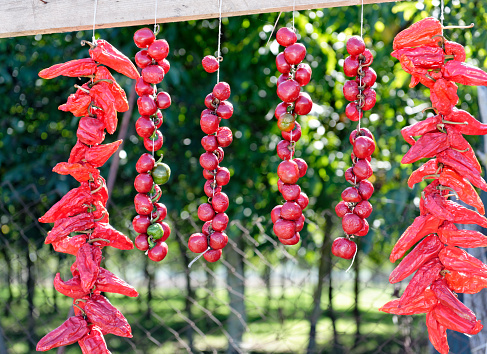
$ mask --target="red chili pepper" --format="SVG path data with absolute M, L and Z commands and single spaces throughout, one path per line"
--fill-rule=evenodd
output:
M 77 256 L 78 252 L 82 245 L 86 244 L 87 235 L 83 234 L 71 237 L 67 237 L 60 240 L 52 242 L 53 249 L 57 252 L 71 254 Z
M 85 58 L 81 59 L 72 60 L 67 62 L 54 65 L 48 68 L 44 69 L 39 72 L 39 77 L 46 79 L 51 79 L 62 75 L 63 76 L 72 77 L 89 76 L 94 74 L 96 69 L 97 65 L 93 59 L 89 58 Z
M 65 218 L 66 217 L 73 216 L 86 211 L 87 207 L 85 206 L 92 203 L 93 199 L 89 189 L 83 186 L 70 190 L 60 201 L 55 204 L 40 218 L 39 217 L 39 222 L 46 223 L 52 223 L 59 219 Z
M 393 49 L 397 50 L 402 48 L 429 45 L 430 46 L 437 46 L 438 39 L 432 38 L 437 35 L 442 35 L 442 25 L 436 18 L 429 17 L 415 23 L 408 28 L 398 33 L 394 39 L 393 44 Z
M 425 313 L 429 312 L 431 308 L 435 306 L 439 302 L 434 294 L 430 289 L 426 289 L 424 292 L 411 299 L 411 301 L 406 304 L 404 304 L 399 307 L 400 299 L 397 299 L 390 301 L 378 309 L 380 311 L 392 314 L 401 315 L 409 315 Z
M 36 349 L 38 351 L 47 351 L 54 348 L 71 344 L 75 343 L 89 332 L 88 324 L 84 318 L 80 316 L 74 316 L 67 319 L 63 324 L 46 335 L 38 342 Z
M 58 107 L 59 110 L 67 112 L 71 112 L 75 117 L 80 117 L 88 115 L 88 109 L 91 103 L 91 97 L 87 93 L 83 91 L 78 89 L 75 94 L 71 94 L 68 98 L 66 103 Z
M 120 311 L 115 308 L 103 295 L 92 295 L 86 302 L 84 309 L 90 322 L 99 327 L 104 332 L 114 334 L 118 336 L 131 338 L 132 336 L 130 325 Z
M 444 246 L 436 235 L 430 235 L 423 239 L 401 262 L 390 274 L 389 281 L 392 284 L 399 282 L 406 278 L 410 275 L 425 263 L 438 256 L 438 254 Z
M 100 264 L 102 257 L 102 253 L 99 247 L 93 246 L 89 243 L 85 243 L 79 250 L 76 259 L 76 267 L 78 271 L 80 276 L 81 284 L 82 289 L 86 291 L 91 290 L 97 278 L 99 271 Z
M 139 295 L 136 289 L 104 268 L 100 267 L 100 270 L 95 285 L 96 289 L 102 292 L 116 293 L 132 297 L 136 297 Z
M 95 167 L 99 167 L 103 166 L 106 162 L 117 150 L 123 140 L 119 140 L 112 143 L 108 144 L 99 145 L 89 148 L 85 155 L 86 161 Z
M 84 337 L 79 340 L 78 345 L 79 344 L 83 354 L 112 354 L 107 348 L 106 343 L 101 330 L 97 326 L 92 326 L 89 334 L 85 335 Z
M 405 48 L 393 51 L 391 54 L 394 57 L 399 60 L 404 56 L 410 59 L 413 65 L 418 68 L 433 69 L 440 69 L 444 65 L 445 55 L 442 48 L 438 47 L 424 46 L 413 48 Z
M 460 199 L 464 202 L 474 207 L 478 210 L 480 214 L 485 214 L 485 209 L 481 199 L 471 184 L 461 176 L 453 170 L 449 168 L 444 167 L 441 172 L 439 179 L 440 184 L 451 188 L 455 191 Z
M 76 163 L 80 162 L 85 159 L 85 154 L 89 147 L 78 140 L 77 141 L 77 142 L 73 147 L 71 150 L 69 159 L 68 160 L 69 163 Z
M 56 220 L 52 229 L 48 234 L 45 241 L 45 244 L 49 244 L 53 242 L 58 241 L 68 236 L 71 232 L 82 231 L 94 228 L 95 226 L 93 215 L 90 213 L 83 213 L 70 217 Z
M 411 174 L 408 180 L 408 185 L 411 189 L 416 184 L 422 182 L 425 177 L 430 176 L 436 175 L 438 168 L 436 159 L 432 159 L 430 160 L 429 160 Z
M 465 224 L 475 224 L 479 225 L 483 227 L 487 227 L 487 218 L 481 215 L 477 212 L 466 208 L 450 200 L 443 200 L 443 206 L 444 210 L 452 214 L 454 218 L 446 220 L 456 223 Z
M 108 213 L 107 208 L 106 210 L 105 204 L 98 200 L 93 203 L 94 210 L 92 212 L 96 222 L 99 223 L 99 222 L 103 223 L 108 222 L 103 220 L 107 219 Z
M 390 258 L 390 262 L 395 262 L 405 254 L 410 248 L 424 237 L 430 234 L 437 232 L 439 226 L 442 222 L 442 220 L 438 219 L 431 214 L 427 214 L 416 217 L 412 225 L 407 228 L 396 243 L 391 253 Z
M 430 158 L 435 156 L 442 151 L 449 148 L 449 142 L 448 135 L 440 132 L 434 133 L 426 133 L 415 143 L 403 157 L 401 161 L 402 164 L 409 164 L 417 161 L 423 158 Z
M 455 60 L 451 60 L 446 63 L 442 69 L 442 73 L 445 79 L 453 81 L 459 83 L 463 85 L 478 86 L 487 86 L 487 73 L 480 69 L 474 66 Z
M 438 258 L 434 258 L 421 266 L 410 281 L 404 292 L 400 298 L 399 307 L 405 306 L 412 301 L 415 297 L 424 292 L 427 287 L 428 287 L 436 280 L 440 277 L 440 271 L 443 270 L 443 266 Z
M 430 341 L 438 352 L 442 354 L 449 354 L 449 348 L 446 331 L 447 328 L 436 320 L 436 319 L 431 312 L 428 312 L 426 316 L 426 324 Z
M 444 79 L 438 79 L 434 84 L 432 89 L 430 93 L 430 98 L 433 106 L 439 113 L 443 115 L 449 115 L 452 111 L 452 107 L 458 103 L 459 99 L 457 93 L 458 86 L 453 83 Z
M 435 116 L 429 117 L 422 121 L 416 123 L 412 125 L 402 128 L 401 133 L 405 141 L 411 145 L 413 145 L 417 142 L 412 138 L 416 136 L 421 136 L 427 133 L 436 132 L 437 130 L 437 125 L 441 123 L 441 116 L 437 115 Z
M 113 228 L 110 224 L 106 223 L 97 222 L 93 233 L 92 234 L 92 239 L 104 239 L 110 242 L 102 241 L 96 241 L 92 244 L 102 247 L 109 246 L 123 250 L 128 250 L 133 249 L 133 244 L 131 240 L 127 236 Z
M 459 150 L 465 150 L 471 148 L 470 144 L 468 142 L 463 136 L 461 132 L 459 131 L 455 125 L 451 126 L 450 124 L 446 130 L 448 137 L 449 144 L 451 148 Z
M 465 251 L 453 246 L 447 246 L 440 251 L 439 256 L 440 260 L 445 267 L 449 270 L 461 272 L 487 278 L 487 265 Z
M 482 289 L 487 288 L 487 278 L 481 277 L 477 275 L 468 273 L 461 272 L 450 270 L 445 274 L 445 278 L 448 284 L 448 287 L 453 291 L 457 293 L 463 293 L 474 294 L 480 292 Z
M 107 131 L 110 135 L 114 133 L 117 127 L 118 120 L 117 117 L 117 113 L 115 107 L 115 99 L 111 92 L 110 88 L 110 84 L 106 82 L 100 82 L 92 87 L 90 90 L 90 95 L 94 101 L 94 103 L 97 107 L 101 108 L 102 112 L 96 114 L 105 125 Z
M 469 334 L 473 335 L 478 333 L 484 326 L 477 320 L 467 320 L 462 317 L 458 316 L 454 311 L 440 303 L 431 310 L 432 314 L 437 321 L 449 329 L 463 333 Z
M 487 135 L 487 124 L 482 124 L 469 113 L 463 110 L 460 110 L 456 108 L 452 108 L 452 113 L 444 118 L 445 126 L 454 126 L 456 130 L 465 135 Z M 451 125 L 445 122 L 466 123 L 464 124 L 459 124 Z
M 91 58 L 97 62 L 107 66 L 116 71 L 132 79 L 136 79 L 140 77 L 140 76 L 136 68 L 129 58 L 122 53 L 105 40 L 99 39 L 93 44 L 89 43 L 91 47 L 89 51 Z
M 98 178 L 93 181 L 89 182 L 91 183 L 86 182 L 81 182 L 81 185 L 88 187 L 91 184 L 91 192 L 93 196 L 94 200 L 94 205 L 96 202 L 100 202 L 103 206 L 105 206 L 108 200 L 108 193 L 105 180 L 102 176 L 98 176 Z
M 400 57 L 400 63 L 403 70 L 408 73 L 412 75 L 411 81 L 408 87 L 412 88 L 416 86 L 420 82 L 428 88 L 433 88 L 435 81 L 428 77 L 427 74 L 429 73 L 427 69 L 415 67 L 412 60 L 405 56 Z
M 95 179 L 99 177 L 100 171 L 89 164 L 85 163 L 78 163 L 60 162 L 53 168 L 53 172 L 57 173 L 61 175 L 70 175 L 74 178 L 79 182 L 83 182 L 87 181 L 91 179 Z
M 61 279 L 60 273 L 57 273 L 53 281 L 54 287 L 57 291 L 66 296 L 76 299 L 81 298 L 89 294 L 90 290 L 86 291 L 81 288 L 81 282 L 79 276 L 75 276 L 69 280 L 65 282 Z
M 454 56 L 454 60 L 460 62 L 464 62 L 466 59 L 466 55 L 464 47 L 460 44 L 452 41 L 445 40 L 444 45 L 445 53 L 448 55 L 452 55 Z
M 78 136 L 79 141 L 87 145 L 94 145 L 99 144 L 105 139 L 105 134 L 104 130 L 106 125 L 100 120 L 95 118 L 87 117 L 82 117 L 79 122 L 77 133 L 77 138 Z
M 96 83 L 97 80 L 110 80 L 112 83 L 108 83 L 108 87 L 114 98 L 115 109 L 119 112 L 126 112 L 129 108 L 127 97 L 124 90 L 120 86 L 114 78 L 106 67 L 102 66 L 98 66 L 95 75 L 94 82 Z
M 482 190 L 487 191 L 487 184 L 480 174 L 478 161 L 476 163 L 461 153 L 455 150 L 448 149 L 438 154 L 437 158 L 437 162 L 445 165 L 451 168 L 468 180 L 475 186 L 482 189 Z
M 431 289 L 442 305 L 448 307 L 459 316 L 467 320 L 471 321 L 475 321 L 476 317 L 474 313 L 467 307 L 461 302 L 458 299 L 452 292 L 449 288 L 445 279 L 438 279 L 431 284 Z

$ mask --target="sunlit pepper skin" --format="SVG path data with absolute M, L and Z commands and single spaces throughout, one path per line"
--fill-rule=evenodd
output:
M 67 281 L 63 281 L 59 273 L 57 273 L 53 281 L 54 287 L 57 291 L 66 296 L 76 299 L 81 298 L 89 294 L 90 293 L 89 289 L 88 291 L 83 290 L 81 286 L 81 281 L 79 275 L 75 276 Z
M 58 109 L 66 112 L 70 112 L 76 117 L 81 117 L 89 114 L 88 109 L 91 103 L 91 98 L 88 93 L 87 93 L 82 90 L 78 89 L 75 94 L 71 94 L 68 98 L 67 102 L 64 104 L 59 106 Z
M 427 133 L 420 137 L 416 142 L 408 151 L 403 157 L 401 161 L 402 164 L 410 164 L 424 158 L 429 158 L 434 157 L 442 151 L 447 150 L 450 146 L 448 136 L 447 134 L 440 132 L 434 132 L 430 133 Z
M 59 201 L 50 208 L 39 220 L 40 222 L 45 223 L 52 223 L 59 219 L 67 217 L 76 215 L 83 212 L 86 212 L 87 208 L 85 205 L 89 205 L 94 200 L 90 192 L 90 189 L 82 186 L 71 190 Z
M 445 40 L 444 45 L 445 53 L 448 55 L 452 55 L 454 56 L 454 60 L 460 62 L 464 62 L 466 59 L 466 55 L 464 47 L 460 44 L 452 41 Z
M 47 351 L 54 348 L 71 344 L 75 343 L 89 332 L 88 324 L 84 318 L 80 316 L 74 316 L 67 319 L 63 324 L 46 335 L 38 342 L 36 349 L 38 351 Z
M 393 49 L 397 50 L 408 47 L 425 46 L 438 46 L 438 39 L 432 37 L 442 34 L 442 25 L 436 18 L 429 17 L 415 23 L 406 29 L 397 34 L 393 42 Z
M 425 263 L 437 257 L 440 250 L 444 247 L 437 235 L 430 235 L 423 239 L 401 262 L 390 274 L 389 281 L 392 284 L 399 282 L 409 276 Z
M 107 348 L 105 340 L 102 332 L 99 328 L 95 326 L 91 326 L 90 333 L 81 338 L 78 343 L 79 344 L 83 354 L 112 354 Z
M 449 354 L 449 348 L 446 331 L 446 327 L 437 321 L 432 312 L 428 312 L 426 316 L 426 324 L 430 341 L 438 352 L 442 354 Z
M 76 268 L 80 275 L 81 285 L 82 289 L 86 291 L 90 290 L 93 286 L 98 276 L 99 269 L 102 256 L 102 253 L 99 247 L 86 243 L 79 250 L 76 259 Z
M 410 145 L 414 145 L 416 142 L 413 137 L 418 136 L 422 136 L 427 133 L 436 132 L 437 130 L 437 125 L 441 123 L 441 116 L 437 115 L 435 116 L 429 117 L 424 120 L 408 126 L 402 128 L 401 133 L 405 141 L 409 143 Z
M 445 274 L 445 278 L 448 284 L 448 287 L 453 291 L 457 293 L 461 293 L 474 294 L 479 292 L 485 288 L 487 288 L 487 277 L 482 277 L 474 274 L 450 270 Z
M 393 262 L 397 261 L 400 258 L 414 245 L 424 237 L 430 234 L 437 232 L 439 226 L 443 221 L 439 219 L 430 214 L 417 216 L 412 224 L 407 228 L 396 243 L 391 253 L 390 257 L 390 261 Z
M 487 124 L 482 124 L 469 113 L 463 110 L 460 110 L 456 108 L 453 108 L 451 113 L 444 117 L 445 126 L 451 126 L 455 128 L 459 133 L 466 135 L 487 135 Z M 460 124 L 450 125 L 445 122 L 466 123 L 468 124 Z
M 480 167 L 477 160 L 477 163 L 476 163 L 461 153 L 455 150 L 447 149 L 438 154 L 437 158 L 437 162 L 447 166 L 451 168 L 468 180 L 471 183 L 475 186 L 487 192 L 487 184 L 481 176 Z
M 441 277 L 440 273 L 444 268 L 439 259 L 438 258 L 434 258 L 421 266 L 410 281 L 404 292 L 401 297 L 399 307 L 405 306 L 413 300 L 417 296 L 422 293 L 436 280 Z
M 103 121 L 99 119 L 88 117 L 83 117 L 79 119 L 78 129 L 76 133 L 78 140 L 87 145 L 93 145 L 100 144 L 105 138 L 105 125 Z
M 470 248 L 481 247 L 487 247 L 487 236 L 478 231 L 464 229 L 460 230 L 452 223 L 446 221 L 438 228 L 438 235 L 441 241 L 449 246 L 454 246 Z
M 392 314 L 403 315 L 411 315 L 416 314 L 427 313 L 439 302 L 434 294 L 430 289 L 426 289 L 424 292 L 412 298 L 409 302 L 404 304 L 399 307 L 400 299 L 397 299 L 390 301 L 378 309 L 380 311 Z
M 428 70 L 423 68 L 419 68 L 415 67 L 412 60 L 405 56 L 400 57 L 400 63 L 403 70 L 408 73 L 412 75 L 411 81 L 409 85 L 410 89 L 414 87 L 419 83 L 423 83 L 422 84 L 429 88 L 433 88 L 435 81 L 427 76 L 428 74 Z
M 101 110 L 97 110 L 97 117 L 104 123 L 106 130 L 109 134 L 113 134 L 117 127 L 118 120 L 117 116 L 117 112 L 115 108 L 115 100 L 110 89 L 110 84 L 106 82 L 100 82 L 92 87 L 90 90 L 90 95 L 95 105 L 96 106 L 101 108 Z
M 95 167 L 99 167 L 103 166 L 106 162 L 117 150 L 122 142 L 122 140 L 118 140 L 114 142 L 107 144 L 93 146 L 85 151 L 85 158 L 88 163 Z
M 75 144 L 71 150 L 70 155 L 68 161 L 70 163 L 77 163 L 82 161 L 85 157 L 86 152 L 89 148 L 87 145 L 77 140 L 76 144 Z
M 76 256 L 81 246 L 85 244 L 87 239 L 87 234 L 81 234 L 71 237 L 67 237 L 57 241 L 52 242 L 53 249 L 57 252 L 70 254 Z
M 98 276 L 95 283 L 95 288 L 99 291 L 103 292 L 116 293 L 132 297 L 138 297 L 138 292 L 133 287 L 104 268 L 100 267 Z
M 56 64 L 48 68 L 44 69 L 39 72 L 39 77 L 46 79 L 52 79 L 59 76 L 75 77 L 88 76 L 92 75 L 95 73 L 97 66 L 96 62 L 90 58 L 84 58 L 82 59 L 77 59 L 69 61 L 64 63 Z
M 445 79 L 450 80 L 463 85 L 476 86 L 487 86 L 487 73 L 480 69 L 474 66 L 465 63 L 460 61 L 452 60 L 446 63 L 442 69 L 442 73 Z
M 429 176 L 433 176 L 437 174 L 438 168 L 436 159 L 430 159 L 417 169 L 411 174 L 408 180 L 408 186 L 412 189 L 414 185 L 423 181 L 425 177 Z
M 443 247 L 438 256 L 440 260 L 447 270 L 462 272 L 469 274 L 476 275 L 482 277 L 487 277 L 487 265 L 465 251 L 459 248 L 451 246 Z
M 440 69 L 444 65 L 445 55 L 442 48 L 438 47 L 424 46 L 413 48 L 405 48 L 397 50 L 391 53 L 392 56 L 399 60 L 404 56 L 410 59 L 413 65 L 418 68 L 431 69 Z
M 459 332 L 473 335 L 478 333 L 484 326 L 477 320 L 468 320 L 464 318 L 459 316 L 450 308 L 439 303 L 430 311 L 436 320 L 447 328 Z
M 93 215 L 90 213 L 83 213 L 70 217 L 56 220 L 52 229 L 48 234 L 45 241 L 45 244 L 49 244 L 67 237 L 70 233 L 78 231 L 82 231 L 94 228 L 95 225 Z
M 114 98 L 114 102 L 116 111 L 121 112 L 125 112 L 129 109 L 129 105 L 127 99 L 126 93 L 120 86 L 114 78 L 106 67 L 102 66 L 98 66 L 95 73 L 94 81 L 95 83 L 99 80 L 109 80 L 108 87 L 111 93 Z
M 100 171 L 92 166 L 91 164 L 81 162 L 79 163 L 60 162 L 53 168 L 53 172 L 57 173 L 61 175 L 70 175 L 79 182 L 85 182 L 91 179 L 95 179 L 99 177 Z
M 113 228 L 110 224 L 107 223 L 97 222 L 92 235 L 92 239 L 101 239 L 103 240 L 93 242 L 93 246 L 101 246 L 99 247 L 109 246 L 123 250 L 128 250 L 133 249 L 133 242 L 127 236 Z
M 472 206 L 476 208 L 480 214 L 485 214 L 485 209 L 481 199 L 471 184 L 461 176 L 453 170 L 449 168 L 444 167 L 441 172 L 439 176 L 439 181 L 441 185 L 449 187 L 453 189 L 457 194 L 460 199 L 467 204 Z
M 130 59 L 109 43 L 106 40 L 100 39 L 94 43 L 94 47 L 90 48 L 89 52 L 92 59 L 97 62 L 101 64 L 105 65 L 118 72 L 132 79 L 136 79 L 140 76 L 134 64 L 130 60 Z
M 452 292 L 449 288 L 445 279 L 438 279 L 431 284 L 431 289 L 439 301 L 439 303 L 451 309 L 456 314 L 460 317 L 465 319 L 469 321 L 476 321 L 476 317 L 474 313 L 467 307 L 461 302 L 458 299 Z
M 90 322 L 99 327 L 103 332 L 110 333 L 123 337 L 132 337 L 131 328 L 127 321 L 120 311 L 113 307 L 109 301 L 103 295 L 93 295 L 85 302 L 84 310 Z
M 443 79 L 438 79 L 434 84 L 430 93 L 430 98 L 433 106 L 439 113 L 443 115 L 447 115 L 451 113 L 454 106 L 458 103 L 459 99 L 457 92 L 458 87 L 450 81 Z

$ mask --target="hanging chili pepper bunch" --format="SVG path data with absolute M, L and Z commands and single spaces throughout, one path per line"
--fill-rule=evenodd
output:
M 487 185 L 481 176 L 481 168 L 473 150 L 463 135 L 487 135 L 487 125 L 482 124 L 466 111 L 455 109 L 458 100 L 456 83 L 474 86 L 487 84 L 487 73 L 477 68 L 464 63 L 465 51 L 460 44 L 445 40 L 442 36 L 442 24 L 434 18 L 427 18 L 400 32 L 395 38 L 393 56 L 399 59 L 404 70 L 412 74 L 411 88 L 420 82 L 431 89 L 431 102 L 437 114 L 413 125 L 403 128 L 402 134 L 411 147 L 403 158 L 402 163 L 412 163 L 424 158 L 432 158 L 413 172 L 408 181 L 410 187 L 427 179 L 434 180 L 423 190 L 420 201 L 420 214 L 397 241 L 390 256 L 391 263 L 397 261 L 413 246 L 419 242 L 392 272 L 389 279 L 391 283 L 396 283 L 415 273 L 400 299 L 394 300 L 384 305 L 380 310 L 385 312 L 404 315 L 427 313 L 426 320 L 430 341 L 440 353 L 449 353 L 446 328 L 470 335 L 477 334 L 483 327 L 472 311 L 459 301 L 455 293 L 476 293 L 487 286 L 487 265 L 460 248 L 487 247 L 487 237 L 478 231 L 460 230 L 453 224 L 476 224 L 487 228 L 487 219 L 482 215 L 486 210 L 473 186 L 487 191 Z M 453 196 L 478 210 L 468 209 L 448 198 Z
M 139 295 L 134 288 L 101 266 L 102 248 L 109 246 L 123 250 L 133 249 L 133 243 L 128 237 L 113 228 L 109 223 L 109 215 L 106 209 L 108 194 L 105 182 L 98 168 L 102 166 L 119 147 L 121 140 L 108 144 L 101 144 L 105 137 L 105 130 L 112 135 L 117 128 L 117 112 L 127 111 L 129 107 L 124 90 L 117 83 L 107 68 L 111 68 L 133 79 L 137 79 L 139 75 L 135 67 L 128 58 L 103 39 L 90 44 L 90 58 L 74 60 L 42 70 L 38 75 L 43 78 L 50 79 L 60 76 L 89 78 L 90 80 L 78 88 L 59 109 L 73 113 L 76 117 L 80 117 L 77 133 L 78 141 L 71 151 L 68 161 L 59 163 L 53 168 L 54 172 L 64 175 L 70 175 L 82 185 L 71 190 L 38 220 L 45 223 L 54 223 L 54 227 L 47 235 L 45 243 L 53 245 L 55 251 L 75 255 L 76 260 L 71 267 L 73 278 L 64 282 L 58 272 L 54 280 L 54 286 L 57 291 L 72 298 L 76 314 L 42 338 L 37 345 L 37 351 L 44 351 L 78 342 L 83 353 L 110 353 L 106 346 L 104 335 L 110 333 L 125 337 L 132 337 L 130 326 L 124 316 L 100 293 L 105 292 L 121 294 L 134 297 Z
M 276 56 L 276 67 L 281 74 L 277 81 L 277 95 L 283 102 L 279 103 L 275 110 L 275 116 L 278 120 L 277 124 L 283 138 L 277 145 L 277 154 L 283 160 L 279 165 L 277 170 L 278 178 L 278 189 L 285 201 L 284 205 L 279 205 L 273 208 L 271 215 L 274 232 L 283 245 L 296 245 L 300 239 L 299 232 L 303 229 L 305 220 L 303 213 L 309 202 L 308 197 L 297 184 L 298 180 L 306 174 L 308 166 L 302 158 L 294 158 L 296 142 L 301 138 L 301 125 L 296 121 L 297 115 L 307 115 L 311 111 L 313 103 L 309 95 L 305 92 L 301 92 L 301 88 L 309 83 L 312 71 L 310 66 L 302 61 L 306 55 L 306 49 L 304 45 L 297 42 L 297 36 L 293 29 L 283 27 L 277 31 L 276 36 L 277 42 L 286 48 Z
M 352 186 L 346 188 L 341 195 L 342 201 L 338 203 L 335 209 L 336 213 L 342 220 L 342 227 L 346 236 L 335 239 L 332 245 L 332 253 L 336 256 L 346 259 L 352 259 L 357 251 L 357 246 L 350 238 L 365 236 L 369 230 L 369 225 L 366 219 L 372 213 L 373 208 L 369 200 L 374 191 L 374 185 L 368 180 L 372 175 L 371 156 L 375 150 L 374 138 L 369 129 L 360 127 L 360 121 L 363 117 L 363 112 L 372 109 L 376 102 L 376 91 L 371 87 L 375 84 L 377 76 L 375 72 L 370 66 L 373 60 L 372 54 L 365 46 L 363 39 L 357 35 L 348 39 L 346 46 L 347 51 L 350 55 L 344 61 L 344 74 L 355 79 L 345 82 L 343 89 L 344 97 L 351 102 L 347 105 L 345 113 L 350 120 L 359 122 L 357 129 L 350 134 L 350 142 L 354 148 L 351 157 L 353 166 L 345 171 L 345 178 Z
M 150 259 L 157 262 L 161 261 L 167 256 L 168 248 L 165 242 L 170 235 L 171 230 L 168 224 L 163 221 L 167 214 L 167 207 L 162 203 L 158 203 L 162 193 L 160 186 L 169 180 L 171 171 L 168 165 L 162 162 L 162 155 L 157 162 L 154 157 L 155 152 L 161 149 L 163 144 L 163 136 L 159 130 L 163 122 L 163 116 L 160 110 L 168 108 L 171 104 L 171 96 L 166 92 L 162 91 L 158 93 L 155 85 L 161 83 L 170 68 L 170 64 L 167 58 L 169 51 L 169 45 L 165 39 L 157 39 L 153 31 L 148 28 L 142 28 L 134 33 L 134 41 L 137 47 L 142 49 L 135 56 L 135 62 L 141 70 L 141 76 L 137 80 L 135 88 L 136 92 L 139 96 L 137 103 L 140 116 L 136 123 L 136 132 L 143 140 L 145 149 L 150 152 L 141 155 L 136 164 L 137 176 L 134 182 L 135 189 L 138 193 L 135 197 L 134 202 L 137 215 L 133 220 L 133 228 L 139 234 L 135 240 L 135 245 L 140 251 L 145 251 Z
M 231 128 L 219 126 L 221 119 L 229 119 L 233 114 L 233 106 L 228 100 L 231 93 L 230 85 L 225 82 L 218 82 L 214 87 L 212 92 L 207 95 L 204 101 L 206 109 L 202 111 L 200 119 L 200 126 L 203 132 L 207 135 L 202 138 L 201 143 L 205 151 L 200 157 L 199 161 L 203 171 L 203 176 L 206 180 L 204 187 L 204 191 L 209 200 L 198 207 L 198 218 L 204 222 L 201 233 L 193 233 L 188 240 L 188 248 L 195 253 L 203 253 L 203 257 L 209 262 L 215 262 L 221 258 L 223 248 L 228 244 L 228 237 L 225 232 L 230 218 L 225 212 L 229 205 L 228 196 L 222 191 L 222 187 L 228 184 L 230 179 L 230 173 L 228 169 L 219 165 L 224 159 L 224 148 L 229 146 L 233 140 Z M 201 61 L 205 72 L 212 73 L 218 71 L 221 57 L 207 56 Z

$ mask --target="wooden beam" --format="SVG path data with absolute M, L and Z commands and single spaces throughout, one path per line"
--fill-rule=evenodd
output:
M 30 35 L 87 30 L 92 29 L 95 0 L 2 0 L 2 8 L 0 12 L 0 38 Z M 109 28 L 153 24 L 154 18 L 155 0 L 98 0 L 96 15 L 96 28 Z M 219 17 L 218 0 L 158 0 L 157 22 L 162 23 L 184 21 Z M 260 13 L 283 12 L 291 11 L 293 7 L 293 0 L 223 0 L 222 17 L 247 15 Z M 359 5 L 362 0 L 295 0 L 295 10 L 300 10 Z M 387 2 L 395 0 L 364 0 L 364 4 Z

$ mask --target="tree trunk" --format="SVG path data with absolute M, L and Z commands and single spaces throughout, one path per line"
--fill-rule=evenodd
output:
M 339 342 L 339 338 L 336 326 L 336 315 L 334 311 L 333 302 L 334 291 L 333 287 L 332 268 L 331 263 L 328 269 L 328 273 L 327 275 L 329 280 L 328 285 L 328 306 L 327 310 L 332 324 L 333 336 L 333 346 L 334 350 L 338 351 L 341 347 L 341 346 Z
M 36 342 L 35 333 L 35 322 L 33 312 L 34 314 L 34 302 L 35 280 L 35 274 L 34 265 L 30 257 L 30 249 L 28 246 L 26 249 L 27 277 L 26 287 L 27 289 L 27 299 L 29 308 L 28 315 L 28 320 L 27 327 L 29 347 L 32 351 L 35 351 Z
M 12 273 L 11 258 L 6 246 L 1 248 L 6 262 L 7 267 L 6 268 L 6 284 L 8 284 L 8 298 L 5 304 L 4 313 L 5 317 L 9 316 L 11 310 L 11 306 L 13 299 L 12 282 L 13 278 Z
M 355 258 L 353 267 L 355 272 L 354 283 L 354 307 L 353 312 L 356 325 L 355 337 L 354 342 L 354 348 L 356 348 L 360 342 L 361 336 L 360 329 L 361 317 L 359 305 L 360 281 L 360 270 L 359 249 L 357 244 L 357 252 Z
M 330 260 L 328 256 L 330 253 L 330 246 L 328 240 L 328 235 L 330 234 L 332 226 L 331 219 L 329 216 L 325 216 L 326 223 L 325 226 L 323 239 L 320 251 L 320 260 L 318 272 L 318 281 L 313 298 L 313 307 L 310 319 L 310 326 L 309 341 L 307 351 L 308 354 L 318 352 L 316 340 L 316 325 L 322 313 L 321 304 L 322 293 L 325 279 L 327 274 L 330 274 L 329 270 L 331 267 Z
M 477 319 L 481 320 L 485 324 L 487 320 L 487 314 L 485 309 L 487 308 L 487 291 L 485 290 L 477 294 L 464 294 L 464 303 L 477 315 Z M 472 354 L 478 354 L 487 352 L 487 329 L 484 329 L 476 335 L 469 338 L 470 346 Z M 487 87 L 483 86 L 478 86 L 478 99 L 482 122 L 487 124 Z M 473 249 L 469 249 L 468 252 L 485 263 L 487 263 L 486 251 L 485 248 L 475 248 Z M 484 143 L 483 150 L 484 158 L 482 159 L 484 168 L 487 168 L 486 163 L 485 156 L 487 156 L 487 136 L 484 136 Z M 487 195 L 485 192 L 481 192 L 481 198 L 485 205 L 487 201 Z M 477 225 L 477 230 L 482 231 L 482 229 Z M 486 233 L 484 229 L 484 234 Z
M 244 275 L 244 267 L 241 254 L 235 251 L 232 247 L 228 247 L 226 251 L 226 255 L 225 259 L 230 265 L 227 270 L 227 283 L 229 288 L 233 289 L 236 293 L 229 292 L 230 305 L 236 312 L 231 311 L 227 322 L 227 331 L 234 342 L 234 346 L 228 345 L 227 354 L 233 354 L 238 352 L 235 347 L 240 348 L 241 346 L 243 334 L 245 331 L 246 315 L 246 311 L 244 299 L 245 290 Z M 244 246 L 240 235 L 236 241 L 237 247 L 242 250 Z M 240 296 L 235 294 L 235 293 L 240 294 Z

